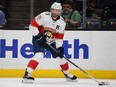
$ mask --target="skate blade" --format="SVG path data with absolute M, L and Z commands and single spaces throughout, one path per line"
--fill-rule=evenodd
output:
M 22 83 L 31 84 L 35 81 L 28 79 L 24 79 L 23 78 Z
M 65 79 L 69 82 L 77 82 L 77 79 L 73 80 L 69 79 Z

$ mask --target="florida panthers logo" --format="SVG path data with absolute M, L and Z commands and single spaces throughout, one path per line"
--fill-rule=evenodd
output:
M 49 31 L 47 31 L 44 33 L 48 38 L 52 38 L 53 37 L 53 33 Z
M 56 32 L 56 30 L 51 28 L 46 27 L 48 28 L 44 28 L 44 35 L 46 35 L 46 38 L 48 42 L 50 42 L 54 41 L 55 37 L 54 39 L 54 35 Z

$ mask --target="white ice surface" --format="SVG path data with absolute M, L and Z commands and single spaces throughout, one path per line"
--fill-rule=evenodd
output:
M 99 84 L 98 83 L 91 79 L 78 79 L 78 81 L 76 82 L 68 82 L 64 79 L 60 78 L 36 78 L 33 84 L 27 84 L 21 83 L 22 79 L 20 78 L 0 78 L 0 87 L 101 87 L 97 85 Z M 102 86 L 105 87 L 116 87 L 116 80 L 99 80 L 97 81 L 108 82 L 111 84 L 108 86 Z

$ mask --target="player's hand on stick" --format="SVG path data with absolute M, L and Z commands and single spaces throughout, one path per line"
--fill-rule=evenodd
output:
M 63 47 L 59 47 L 58 49 L 57 47 L 58 55 L 61 59 L 62 58 L 64 57 L 64 48 Z
M 45 44 L 46 42 L 46 36 L 39 33 L 36 37 L 37 37 L 37 40 L 36 40 L 39 45 L 41 42 L 41 44 Z

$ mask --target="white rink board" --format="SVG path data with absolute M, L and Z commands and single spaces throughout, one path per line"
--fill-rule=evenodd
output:
M 72 47 L 67 50 L 69 55 L 70 53 L 72 57 L 69 59 L 81 67 L 87 70 L 116 70 L 116 50 L 116 38 L 115 40 L 116 35 L 116 31 L 66 31 L 64 40 L 68 42 Z M 4 56 L 1 52 L 0 55 L 0 69 L 25 69 L 26 66 L 29 60 L 21 55 L 21 49 L 24 44 L 31 44 L 31 33 L 27 30 L 6 30 L 2 31 L 1 29 L 0 34 L 0 41 L 2 44 L 4 40 L 7 43 L 4 45 L 8 46 L 12 46 L 13 44 L 13 40 L 16 40 L 17 42 L 17 54 L 18 52 L 17 58 L 12 58 L 13 55 L 11 54 L 14 52 L 10 51 L 6 51 L 5 54 L 6 55 L 5 58 L 3 56 Z M 42 61 L 41 62 L 38 68 L 39 69 L 60 69 L 59 64 L 56 59 L 51 58 L 49 59 L 45 59 Z M 78 45 L 74 43 L 74 38 L 77 41 L 79 41 L 79 46 L 83 44 L 87 45 L 88 47 L 88 58 L 86 59 L 83 58 L 83 49 L 81 49 L 79 50 L 79 54 L 76 54 L 75 50 L 74 49 L 74 44 L 75 44 L 75 49 L 77 49 Z M 78 58 L 74 58 L 74 53 L 80 57 Z M 24 54 L 29 55 L 27 54 L 32 54 L 32 52 L 27 52 Z M 76 68 L 71 65 L 70 66 L 71 69 L 75 69 Z M 0 50 L 3 49 L 1 43 L 0 45 Z M 26 49 L 30 49 L 28 46 Z M 3 58 L 1 58 L 1 54 L 2 55 Z

